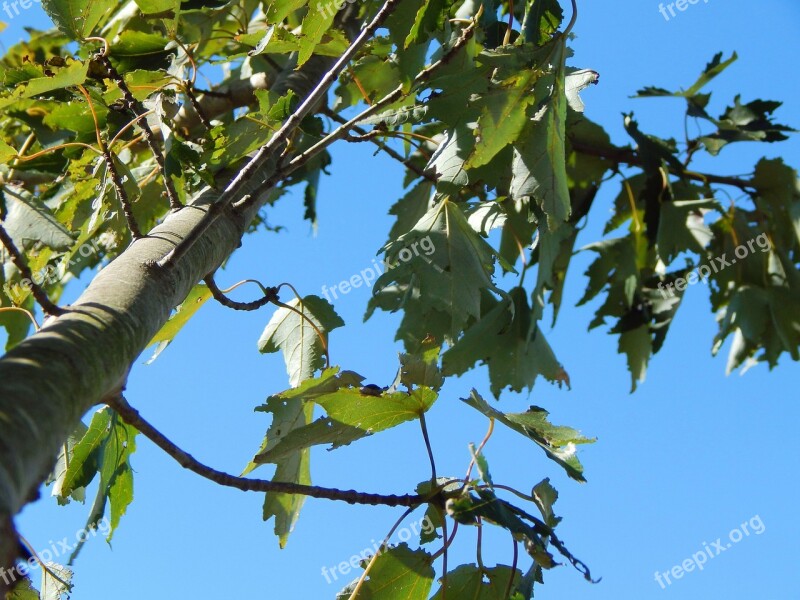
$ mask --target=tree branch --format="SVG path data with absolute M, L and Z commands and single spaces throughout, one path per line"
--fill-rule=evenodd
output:
M 205 277 L 204 281 L 209 289 L 214 299 L 224 306 L 235 310 L 248 311 L 256 310 L 270 303 L 278 301 L 278 288 L 274 287 L 266 288 L 266 292 L 263 297 L 257 300 L 249 302 L 239 302 L 229 299 L 221 289 L 217 285 L 212 274 Z
M 643 162 L 634 149 L 620 147 L 600 148 L 571 137 L 569 141 L 572 148 L 582 154 L 604 158 L 618 165 L 625 165 L 639 167 L 643 167 Z M 694 172 L 694 171 L 685 170 L 672 175 L 709 184 L 715 184 L 736 187 L 746 192 L 752 191 L 756 189 L 752 181 L 730 176 L 724 176 Z
M 408 90 L 402 84 L 360 113 L 340 126 L 324 138 L 302 153 L 293 158 L 285 167 L 281 167 L 280 171 L 283 176 L 288 175 L 324 150 L 334 142 L 345 137 L 359 122 L 377 113 L 382 109 L 390 105 L 411 93 L 419 85 L 425 82 L 441 67 L 447 64 L 467 42 L 474 33 L 478 21 L 474 21 L 463 30 L 461 35 L 444 56 L 421 71 L 415 78 Z M 272 179 L 265 182 L 264 187 L 275 184 Z
M 395 160 L 401 163 L 408 169 L 417 175 L 430 181 L 436 183 L 437 179 L 433 174 L 426 172 L 415 164 L 410 160 L 404 157 L 384 142 L 379 141 L 370 137 L 368 140 L 374 144 L 382 151 Z M 346 124 L 347 120 L 332 110 L 326 107 L 319 112 L 340 124 Z M 362 136 L 372 133 L 354 124 L 351 130 Z
M 34 281 L 33 275 L 24 257 L 15 244 L 13 240 L 1 223 L 0 226 L 0 241 L 10 255 L 11 260 L 20 272 L 23 280 L 29 281 L 32 294 L 47 315 L 55 316 L 59 316 L 65 313 L 66 311 L 51 301 L 42 287 Z
M 271 162 L 277 163 L 276 156 L 281 153 L 290 136 L 299 126 L 303 119 L 311 113 L 324 98 L 328 90 L 348 63 L 352 60 L 359 50 L 374 34 L 400 2 L 400 0 L 387 0 L 372 20 L 358 35 L 342 55 L 321 79 L 292 114 L 266 144 L 260 148 L 248 163 L 234 178 L 226 188 L 215 205 L 215 209 L 210 211 L 190 236 L 183 240 L 159 262 L 159 266 L 163 267 L 172 265 L 186 252 L 213 222 L 219 214 L 234 202 L 240 194 L 258 175 Z M 258 190 L 263 188 L 256 183 Z
M 152 130 L 146 120 L 141 118 L 145 111 L 140 102 L 137 101 L 128 87 L 124 79 L 115 68 L 105 53 L 99 53 L 95 58 L 104 66 L 109 75 L 116 83 L 123 96 L 128 111 L 133 114 L 144 134 L 145 140 L 160 170 L 169 203 L 170 209 L 175 210 L 182 208 L 182 204 L 172 183 L 167 174 L 163 154 L 157 144 Z
M 120 395 L 107 401 L 108 405 L 115 410 L 126 423 L 134 427 L 170 456 L 184 468 L 189 470 L 220 485 L 246 491 L 251 491 L 294 494 L 317 498 L 342 501 L 354 504 L 416 507 L 428 501 L 425 497 L 418 495 L 386 495 L 360 492 L 353 490 L 344 490 L 284 482 L 244 478 L 231 475 L 204 465 L 173 443 L 140 415 L 123 397 Z

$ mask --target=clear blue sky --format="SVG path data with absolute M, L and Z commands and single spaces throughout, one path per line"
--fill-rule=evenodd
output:
M 800 519 L 796 506 L 799 446 L 795 443 L 800 367 L 786 359 L 772 374 L 762 365 L 743 375 L 724 376 L 726 347 L 716 360 L 709 353 L 716 327 L 703 284 L 691 287 L 663 351 L 653 360 L 645 383 L 631 396 L 624 358 L 616 353 L 616 337 L 599 330 L 585 331 L 595 306 L 573 308 L 585 287 L 583 272 L 592 256 L 580 254 L 573 260 L 558 328 L 548 337 L 572 378 L 572 392 L 539 382 L 531 395 L 504 395 L 499 408 L 517 412 L 534 403 L 550 410 L 553 422 L 575 426 L 599 441 L 580 450 L 589 483 L 581 485 L 569 480 L 532 445 L 513 432 L 497 430 L 486 450 L 495 480 L 525 488 L 548 476 L 559 491 L 560 536 L 603 582 L 590 586 L 571 568 L 561 567 L 549 572 L 536 598 L 705 600 L 710 597 L 799 600 L 796 580 Z M 331 598 L 350 578 L 328 584 L 320 572 L 373 545 L 400 513 L 309 499 L 286 549 L 280 551 L 270 523 L 260 521 L 262 496 L 220 488 L 185 471 L 141 436 L 135 456 L 135 500 L 114 537 L 113 550 L 98 539 L 88 545 L 76 564 L 76 600 L 163 598 Z M 717 51 L 737 51 L 741 59 L 713 83 L 712 113 L 721 112 L 740 91 L 745 102 L 759 97 L 786 101 L 778 120 L 800 128 L 795 59 L 800 55 L 800 7 L 795 0 L 703 0 L 666 21 L 654 0 L 580 1 L 573 65 L 600 71 L 600 84 L 583 93 L 588 115 L 605 126 L 617 143 L 626 143 L 620 113 L 634 110 L 645 132 L 681 135 L 683 106 L 679 100 L 633 100 L 628 97 L 643 85 L 688 86 Z M 211 465 L 237 474 L 257 449 L 269 418 L 252 410 L 270 394 L 288 387 L 280 355 L 259 356 L 255 344 L 271 312 L 235 313 L 209 303 L 152 366 L 137 360 L 128 387 L 128 400 L 179 445 Z M 322 181 L 317 235 L 302 220 L 302 198 L 296 193 L 269 214 L 270 223 L 288 228 L 283 234 L 250 237 L 220 278 L 223 285 L 250 276 L 269 283 L 290 281 L 304 294 L 315 293 L 367 267 L 392 224 L 386 210 L 401 194 L 402 170 L 364 144 L 335 148 L 332 176 Z M 400 493 L 427 477 L 429 467 L 417 425 L 410 424 L 333 452 L 315 451 L 311 472 L 315 484 Z M 349 326 L 331 334 L 332 360 L 384 386 L 395 372 L 397 346 L 390 341 L 398 317 L 384 314 L 360 324 L 369 293 L 361 287 L 334 304 Z M 485 370 L 449 382 L 430 416 L 429 426 L 440 474 L 463 475 L 468 459 L 467 443 L 483 438 L 487 422 L 458 401 L 473 386 L 489 395 Z M 90 507 L 76 504 L 61 509 L 49 497 L 27 508 L 19 521 L 21 531 L 37 549 L 80 530 Z M 779 144 L 726 147 L 720 159 L 697 165 L 722 174 L 746 173 L 761 154 L 800 166 L 800 140 Z M 764 527 L 663 590 L 653 576 L 680 563 L 757 515 Z M 596 240 L 619 185 L 613 183 L 596 200 L 592 224 L 583 232 L 579 246 Z M 36 4 L 13 19 L 0 36 L 3 45 L 17 41 L 24 26 L 43 26 L 45 15 Z M 511 544 L 506 537 L 488 536 L 484 553 L 487 562 L 511 563 Z M 462 528 L 450 565 L 474 560 L 474 532 Z

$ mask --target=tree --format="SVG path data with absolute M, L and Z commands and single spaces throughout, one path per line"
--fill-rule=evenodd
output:
M 144 0 L 123 8 L 112 2 L 44 1 L 59 31 L 33 33 L 30 41 L 10 49 L 4 59 L 2 159 L 3 304 L 9 351 L 0 361 L 0 564 L 9 565 L 22 551 L 11 519 L 37 492 L 49 473 L 62 501 L 78 497 L 93 478 L 101 483 L 89 522 L 96 525 L 107 512 L 114 528 L 132 499 L 131 455 L 138 431 L 189 468 L 223 485 L 266 492 L 265 514 L 284 543 L 306 496 L 409 507 L 428 505 L 428 515 L 446 540 L 456 526 L 494 524 L 509 531 L 533 561 L 492 569 L 466 565 L 449 570 L 441 597 L 483 586 L 488 597 L 529 597 L 534 583 L 558 559 L 592 575 L 553 532 L 555 491 L 545 479 L 530 497 L 541 519 L 491 477 L 480 447 L 473 453 L 478 479 L 438 478 L 431 454 L 432 478 L 401 497 L 311 487 L 309 460 L 312 445 L 343 445 L 412 419 L 425 431 L 425 412 L 436 401 L 443 379 L 488 364 L 491 393 L 532 388 L 537 377 L 569 386 L 569 378 L 538 326 L 548 308 L 556 318 L 575 240 L 600 186 L 615 178 L 622 188 L 604 238 L 588 248 L 599 256 L 590 269 L 585 299 L 606 297 L 591 327 L 610 321 L 637 387 L 679 308 L 686 285 L 702 277 L 712 282 L 712 308 L 721 315 L 717 347 L 733 335 L 729 370 L 753 359 L 775 365 L 784 350 L 796 361 L 800 319 L 797 271 L 800 210 L 795 171 L 778 160 L 761 160 L 746 179 L 691 171 L 696 153 L 718 154 L 729 142 L 783 140 L 790 129 L 774 122 L 775 101 L 735 102 L 721 117 L 709 115 L 706 85 L 736 58 L 716 56 L 688 90 L 641 89 L 639 95 L 684 98 L 687 116 L 704 123 L 704 133 L 681 144 L 643 133 L 631 114 L 624 121 L 634 147 L 620 147 L 582 114 L 581 90 L 598 80 L 596 72 L 565 66 L 577 7 L 572 4 L 568 23 L 558 2 L 505 3 L 394 1 L 342 5 L 276 1 L 260 11 L 258 2 L 211 4 Z M 362 376 L 329 364 L 327 334 L 342 323 L 327 298 L 295 297 L 288 285 L 261 285 L 262 298 L 246 304 L 229 299 L 212 277 L 245 236 L 268 228 L 266 213 L 289 186 L 304 185 L 306 216 L 314 222 L 317 189 L 334 141 L 371 142 L 406 168 L 409 192 L 390 209 L 395 216 L 369 310 L 403 311 L 398 337 L 405 347 L 396 383 L 386 390 L 363 386 Z M 121 394 L 132 362 L 153 341 L 163 349 L 202 303 L 212 298 L 237 309 L 277 308 L 260 342 L 262 352 L 283 352 L 291 387 L 263 404 L 274 421 L 248 471 L 268 462 L 277 466 L 272 482 L 234 477 L 200 465 L 137 414 Z M 527 436 L 576 480 L 584 478 L 574 445 L 590 441 L 571 428 L 551 425 L 543 409 L 504 414 L 473 390 L 464 402 L 496 423 Z M 434 563 L 447 549 L 430 552 L 401 546 L 366 560 L 359 596 L 399 594 L 407 587 L 426 598 L 434 583 Z M 76 303 L 57 307 L 67 273 L 75 274 L 106 264 Z M 198 71 L 221 56 L 229 65 L 211 91 L 197 88 Z M 28 336 L 35 301 L 49 317 L 40 332 Z M 714 198 L 725 188 L 744 196 L 727 207 Z M 96 405 L 105 405 L 85 427 L 80 419 Z M 518 274 L 518 282 L 504 290 L 505 274 Z

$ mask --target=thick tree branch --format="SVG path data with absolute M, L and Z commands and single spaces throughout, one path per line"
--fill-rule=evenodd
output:
M 416 507 L 428 501 L 425 497 L 418 495 L 388 495 L 358 492 L 354 490 L 346 490 L 238 477 L 216 470 L 201 463 L 172 442 L 147 421 L 121 395 L 108 401 L 108 405 L 115 410 L 126 423 L 134 427 L 170 456 L 184 468 L 189 470 L 220 485 L 246 491 L 251 491 L 295 494 L 317 498 L 343 501 L 354 504 Z
M 209 187 L 197 194 L 181 211 L 173 211 L 145 237 L 135 240 L 94 278 L 78 300 L 59 318 L 49 320 L 39 332 L 24 340 L 0 358 L 0 530 L 13 531 L 12 519 L 26 503 L 37 499 L 39 487 L 53 468 L 60 446 L 88 410 L 124 385 L 132 364 L 166 322 L 173 308 L 184 300 L 194 285 L 219 267 L 241 243 L 242 236 L 268 196 L 256 194 L 256 187 L 273 173 L 281 147 L 251 167 L 252 178 L 240 179 L 234 197 L 251 196 L 255 199 L 248 207 L 235 211 L 217 202 L 220 194 Z M 302 68 L 283 79 L 302 98 L 330 58 L 313 56 Z M 0 535 L 0 567 L 10 566 L 20 550 L 14 535 Z M 190 235 L 194 240 L 166 269 L 158 266 L 160 260 Z M 0 594 L 6 590 L 0 583 Z

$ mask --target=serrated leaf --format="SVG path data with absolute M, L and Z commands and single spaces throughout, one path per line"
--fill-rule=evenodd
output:
M 357 596 L 359 600 L 427 600 L 435 575 L 431 555 L 422 549 L 411 550 L 405 542 L 382 552 L 376 558 L 367 578 L 362 585 Z M 336 597 L 347 599 L 351 595 L 344 590 Z M 361 564 L 364 569 L 370 560 L 364 559 Z
M 585 481 L 583 474 L 583 468 L 578 458 L 576 445 L 592 443 L 596 440 L 584 437 L 575 429 L 568 427 L 552 425 L 547 419 L 548 414 L 546 410 L 533 406 L 525 413 L 511 413 L 505 414 L 493 408 L 473 389 L 469 398 L 461 400 L 488 417 L 493 418 L 532 440 L 546 452 L 547 456 L 562 466 L 570 477 L 581 482 Z
M 534 102 L 533 84 L 539 74 L 535 70 L 530 69 L 505 81 L 499 89 L 494 90 L 481 99 L 482 110 L 477 122 L 475 147 L 465 166 L 469 169 L 488 164 L 495 155 L 506 146 L 516 141 L 527 122 L 527 107 Z
M 42 0 L 42 6 L 47 13 L 60 30 L 75 40 L 81 40 L 90 35 L 97 24 L 119 4 L 113 0 Z
M 563 68 L 559 68 L 555 74 L 539 78 L 534 88 L 534 96 L 548 98 L 543 104 L 537 105 L 534 115 L 526 124 L 514 145 L 510 191 L 512 198 L 533 197 L 547 217 L 548 228 L 554 230 L 569 217 L 571 209 L 566 168 L 566 132 L 567 98 Z
M 319 7 L 312 7 L 306 14 L 303 19 L 300 40 L 300 48 L 297 65 L 299 67 L 307 61 L 314 52 L 315 48 L 321 41 L 323 37 L 332 25 L 336 14 L 335 11 L 327 11 L 319 10 Z
M 526 42 L 531 42 L 541 45 L 548 41 L 552 35 L 556 32 L 563 19 L 563 10 L 557 0 L 535 0 L 526 4 L 526 12 L 523 20 L 522 29 L 522 33 Z
M 445 582 L 430 600 L 440 600 L 445 597 L 458 599 L 467 598 L 474 600 L 508 600 L 506 594 L 509 589 L 509 580 L 516 582 L 521 575 L 521 571 L 502 565 L 489 568 L 479 568 L 474 564 L 464 564 L 447 573 L 446 578 L 441 578 L 440 582 Z
M 281 432 L 281 439 L 254 457 L 253 463 L 279 462 L 295 451 L 315 445 L 332 444 L 332 450 L 372 434 L 380 432 L 417 418 L 431 407 L 437 398 L 437 394 L 429 388 L 419 388 L 409 394 L 404 392 L 385 392 L 378 396 L 366 395 L 357 388 L 347 387 L 329 393 L 314 396 L 312 401 L 324 408 L 328 416 L 302 426 L 292 426 L 288 433 Z
M 493 303 L 493 307 L 456 342 L 442 357 L 444 375 L 460 375 L 468 371 L 478 361 L 488 365 L 492 392 L 497 398 L 506 387 L 518 392 L 526 388 L 532 389 L 536 378 L 541 375 L 552 382 L 566 380 L 566 374 L 535 321 L 527 301 L 527 293 L 523 288 L 515 287 L 510 291 L 509 296 Z
M 315 371 L 325 367 L 325 349 L 329 332 L 336 328 L 344 325 L 342 319 L 338 316 L 329 302 L 315 295 L 309 295 L 300 300 L 294 299 L 286 303 L 290 308 L 280 307 L 273 315 L 258 342 L 259 351 L 263 353 L 282 351 L 290 383 L 294 388 L 313 375 Z
M 413 281 L 420 289 L 418 300 L 422 306 L 451 314 L 450 334 L 456 336 L 470 318 L 479 318 L 481 294 L 483 290 L 495 288 L 492 279 L 495 258 L 499 259 L 491 246 L 471 228 L 460 208 L 455 202 L 445 199 L 431 208 L 412 230 L 386 245 L 385 249 L 387 262 L 392 266 L 376 281 L 373 294 L 379 295 L 394 282 L 403 283 Z M 510 265 L 504 265 L 508 270 L 512 270 Z
M 652 342 L 649 329 L 645 324 L 636 328 L 621 333 L 618 342 L 618 352 L 626 355 L 628 367 L 631 374 L 631 393 L 635 391 L 638 383 L 643 382 L 645 378 L 647 367 L 651 353 L 651 346 Z

